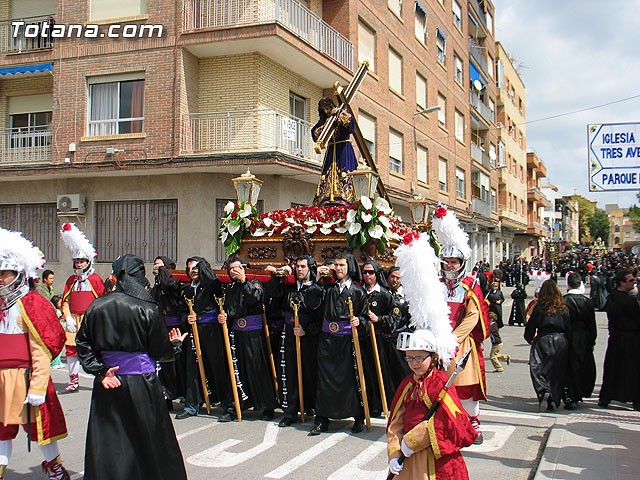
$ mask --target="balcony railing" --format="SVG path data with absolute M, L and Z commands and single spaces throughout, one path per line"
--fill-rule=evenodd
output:
M 53 48 L 53 39 L 50 35 L 43 37 L 39 34 L 42 31 L 44 23 L 53 26 L 53 18 L 49 16 L 44 17 L 33 17 L 21 19 L 15 19 L 5 23 L 0 24 L 0 53 L 17 53 Z M 31 30 L 38 33 L 36 36 L 26 36 L 26 30 L 28 26 L 31 33 Z M 17 27 L 12 26 L 12 22 L 24 22 L 24 24 Z
M 317 50 L 327 55 L 350 70 L 353 70 L 353 44 L 345 37 L 302 4 L 295 0 L 184 0 L 184 30 L 188 32 L 203 29 L 217 27 L 228 27 L 254 24 L 279 23 Z
M 296 157 L 317 165 L 322 164 L 322 156 L 315 153 L 311 132 L 312 124 L 275 109 L 258 109 L 256 110 L 188 114 L 182 118 L 182 133 L 181 150 L 183 154 L 277 151 Z
M 483 56 L 482 51 L 484 48 L 476 43 L 473 38 L 469 38 L 469 50 L 473 57 L 486 74 L 489 72 L 488 67 L 487 59 Z
M 491 216 L 491 206 L 489 202 L 484 201 L 481 199 L 476 197 L 472 197 L 472 208 L 474 212 L 488 218 L 492 217 Z
M 487 26 L 485 13 L 481 8 L 477 0 L 470 0 L 469 2 L 472 6 L 474 11 L 482 23 L 485 27 Z
M 472 89 L 470 92 L 470 103 L 475 109 L 486 121 L 490 123 L 494 121 L 495 115 L 494 111 L 491 110 L 479 97 Z
M 481 163 L 486 169 L 491 169 L 492 165 L 489 156 L 476 144 L 471 141 L 471 157 L 479 163 Z
M 46 163 L 51 161 L 51 143 L 52 131 L 48 129 L 36 129 L 15 128 L 11 129 L 6 129 L 0 133 L 0 165 L 36 163 Z

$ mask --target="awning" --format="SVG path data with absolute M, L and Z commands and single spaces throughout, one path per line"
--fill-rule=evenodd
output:
M 442 31 L 438 28 L 437 27 L 437 32 L 445 41 L 447 40 L 446 37 Z
M 480 73 L 476 68 L 471 61 L 469 62 L 470 80 L 472 84 L 475 80 L 479 80 L 486 88 L 487 84 L 487 83 L 483 78 Z
M 425 8 L 416 0 L 415 2 L 416 6 L 416 8 L 420 10 L 421 11 L 426 15 L 427 15 L 427 12 Z
M 52 70 L 52 63 L 47 63 L 43 64 L 31 65 L 17 67 L 1 68 L 0 71 L 0 76 L 4 76 L 11 75 L 31 73 L 43 72 Z

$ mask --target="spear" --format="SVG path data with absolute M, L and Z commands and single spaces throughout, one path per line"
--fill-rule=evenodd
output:
M 225 321 L 222 325 L 225 348 L 227 353 L 228 365 L 230 376 L 237 418 L 240 423 L 242 420 L 242 415 L 235 373 L 229 338 L 228 326 Z M 224 295 L 221 297 L 214 297 L 219 306 L 220 314 L 225 314 L 224 307 L 224 302 L 225 300 Z
M 367 430 L 370 430 L 371 426 L 371 422 L 366 387 L 363 369 L 359 339 L 357 327 L 352 327 L 352 336 L 356 358 L 357 369 L 361 390 L 363 406 L 366 422 Z M 353 318 L 354 315 L 352 299 L 348 296 L 347 300 L 349 311 L 349 319 Z
M 210 414 L 211 408 L 203 361 L 197 323 L 195 321 L 192 326 L 192 330 L 198 364 L 199 371 L 203 392 L 207 413 Z M 195 312 L 193 308 L 194 300 L 184 297 L 189 310 L 190 315 L 195 315 Z

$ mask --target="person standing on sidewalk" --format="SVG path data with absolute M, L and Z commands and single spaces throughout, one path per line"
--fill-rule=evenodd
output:
M 634 288 L 634 277 L 631 270 L 621 270 L 616 273 L 614 280 L 617 288 L 609 294 L 605 308 L 608 319 L 609 338 L 604 363 L 603 381 L 598 402 L 599 406 L 606 408 L 612 400 L 624 402 L 632 401 L 634 410 L 640 411 L 640 357 L 638 353 L 640 349 L 640 309 L 637 299 L 627 293 Z
M 492 346 L 490 354 L 490 359 L 494 367 L 496 372 L 503 372 L 504 370 L 500 360 L 505 361 L 509 366 L 511 358 L 510 355 L 500 354 L 503 344 L 499 331 L 499 326 L 497 322 L 497 316 L 494 312 L 490 312 L 491 323 L 490 324 L 490 337 Z

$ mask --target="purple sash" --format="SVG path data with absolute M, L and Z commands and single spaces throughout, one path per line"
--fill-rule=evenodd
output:
M 213 310 L 204 313 L 196 319 L 198 324 L 211 323 L 218 322 L 218 316 L 219 312 L 217 310 Z
M 233 321 L 232 329 L 236 331 L 245 331 L 258 330 L 263 328 L 263 320 L 261 314 L 256 314 L 254 315 L 248 315 L 245 317 L 241 317 Z
M 103 361 L 111 368 L 117 366 L 120 368 L 115 372 L 118 375 L 139 375 L 147 373 L 155 373 L 155 365 L 148 353 L 140 352 L 108 351 L 103 351 L 101 354 Z
M 299 322 L 301 326 L 305 326 L 313 320 L 312 314 L 303 313 L 299 313 Z M 285 310 L 285 314 L 284 318 L 285 322 L 291 326 L 295 326 L 294 317 L 293 313 Z
M 352 327 L 349 321 L 330 321 L 325 318 L 324 317 L 323 322 L 322 331 L 329 334 L 334 335 L 352 335 Z
M 178 317 L 176 316 L 171 316 L 165 315 L 164 318 L 165 324 L 169 327 L 176 327 L 180 326 L 180 321 Z

